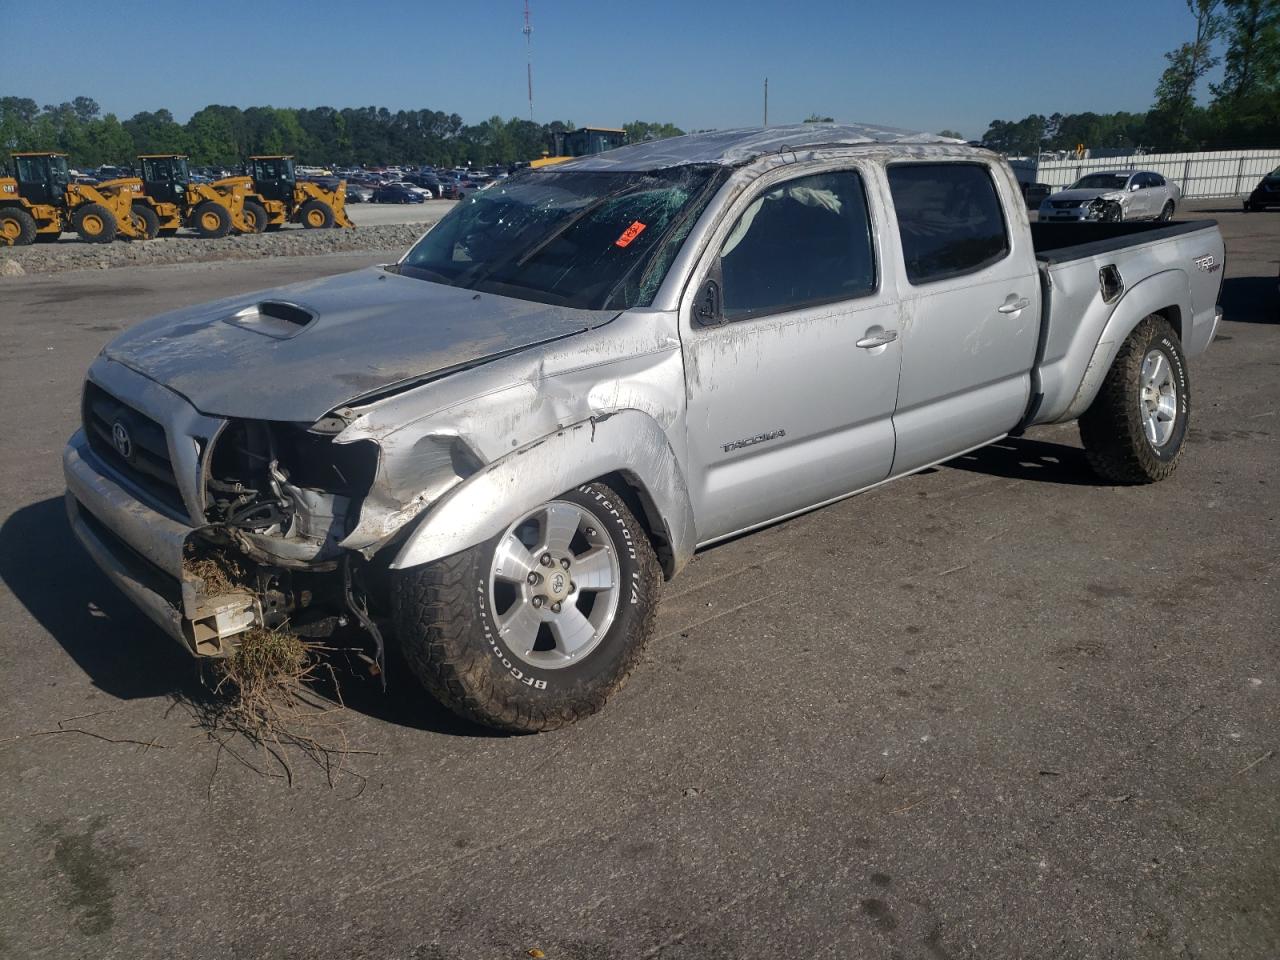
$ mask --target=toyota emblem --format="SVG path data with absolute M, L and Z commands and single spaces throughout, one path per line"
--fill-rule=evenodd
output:
M 112 443 L 117 452 L 126 460 L 132 460 L 133 448 L 132 440 L 128 430 L 122 421 L 116 420 L 112 426 Z

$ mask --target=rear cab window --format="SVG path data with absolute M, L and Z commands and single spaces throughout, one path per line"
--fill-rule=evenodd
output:
M 915 286 L 962 276 L 983 270 L 1010 255 L 1011 247 L 1004 211 L 989 167 L 975 163 L 894 163 L 886 169 L 898 227 L 908 281 Z

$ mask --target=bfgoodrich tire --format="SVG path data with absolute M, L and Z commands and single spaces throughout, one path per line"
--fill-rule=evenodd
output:
M 1181 458 L 1190 417 L 1191 403 L 1189 377 L 1179 338 L 1164 317 L 1152 315 L 1143 320 L 1124 342 L 1097 396 L 1078 424 L 1090 465 L 1104 480 L 1125 484 L 1143 484 L 1163 480 L 1173 472 Z
M 427 690 L 459 715 L 484 725 L 516 733 L 552 730 L 597 712 L 630 675 L 652 630 L 663 575 L 643 529 L 616 491 L 602 484 L 590 484 L 564 494 L 526 514 L 492 540 L 437 562 L 394 573 L 391 586 L 394 629 L 408 664 Z

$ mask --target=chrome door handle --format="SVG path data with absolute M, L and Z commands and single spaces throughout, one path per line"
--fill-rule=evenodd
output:
M 855 347 L 866 349 L 870 349 L 887 345 L 897 339 L 898 333 L 896 330 L 886 330 L 865 337 L 855 342 Z
M 1019 312 L 1030 306 L 1030 300 L 1026 298 L 1020 298 L 1020 299 L 1006 303 L 997 308 L 999 313 L 1006 314 L 1010 314 Z

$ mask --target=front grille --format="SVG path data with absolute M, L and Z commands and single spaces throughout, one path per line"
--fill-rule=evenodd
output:
M 82 415 L 85 434 L 91 448 L 106 463 L 125 476 L 154 500 L 183 516 L 187 514 L 170 459 L 165 430 L 160 424 L 110 394 L 90 381 L 86 381 L 82 403 Z M 123 430 L 123 436 L 117 437 L 117 426 Z
M 1058 201 L 1051 201 L 1052 207 L 1056 209 L 1071 209 L 1079 206 L 1080 205 L 1079 201 L 1063 200 Z

